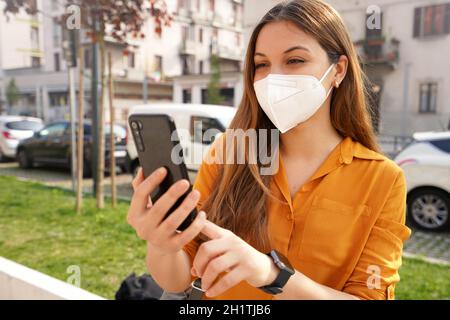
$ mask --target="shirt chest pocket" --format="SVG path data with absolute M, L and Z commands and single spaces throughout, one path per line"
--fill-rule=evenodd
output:
M 370 209 L 367 205 L 361 204 L 351 206 L 334 200 L 315 196 L 312 201 L 312 204 L 307 216 L 303 230 L 302 239 L 299 251 L 300 259 L 303 259 L 311 263 L 345 270 L 353 267 L 364 247 L 370 228 L 371 220 Z

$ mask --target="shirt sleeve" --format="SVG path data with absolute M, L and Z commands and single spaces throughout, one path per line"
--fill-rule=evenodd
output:
M 403 243 L 410 237 L 411 230 L 405 226 L 406 200 L 406 185 L 403 171 L 400 169 L 393 186 L 382 210 L 370 233 L 364 249 L 352 274 L 344 286 L 343 291 L 363 299 L 390 300 L 395 299 L 395 285 L 399 282 L 400 278 L 398 271 L 402 262 Z
M 219 163 L 218 159 L 219 155 L 218 151 L 219 149 L 218 147 L 223 139 L 224 134 L 213 143 L 205 156 L 199 169 L 196 179 L 194 183 L 193 188 L 200 192 L 200 199 L 197 206 L 197 210 L 200 211 L 204 203 L 211 193 L 215 182 L 216 182 L 216 178 L 219 173 Z M 189 243 L 184 246 L 183 249 L 188 255 L 192 265 L 195 256 L 198 249 L 199 245 L 198 239 L 196 238 Z

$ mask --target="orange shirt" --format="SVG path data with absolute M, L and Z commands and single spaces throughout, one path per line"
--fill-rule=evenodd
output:
M 274 195 L 288 203 L 283 203 L 272 199 L 268 199 L 268 229 L 272 247 L 287 257 L 295 269 L 320 284 L 366 299 L 394 299 L 395 284 L 400 280 L 398 270 L 401 265 L 403 242 L 409 238 L 411 230 L 405 226 L 406 187 L 403 171 L 390 159 L 369 149 L 347 137 L 336 146 L 314 174 L 298 191 L 292 199 L 281 157 L 279 157 L 279 170 L 272 178 L 270 188 Z M 219 164 L 208 164 L 204 161 L 200 169 L 194 187 L 201 192 L 200 206 L 209 195 L 219 171 Z M 243 282 L 214 299 L 273 299 L 270 295 Z M 192 262 L 199 244 L 194 240 L 184 247 Z

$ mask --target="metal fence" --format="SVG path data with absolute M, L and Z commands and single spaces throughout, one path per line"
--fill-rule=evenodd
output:
M 402 150 L 409 144 L 414 140 L 412 136 L 397 136 L 379 135 L 378 137 L 378 141 L 382 150 L 386 156 L 387 156 L 392 159 Z

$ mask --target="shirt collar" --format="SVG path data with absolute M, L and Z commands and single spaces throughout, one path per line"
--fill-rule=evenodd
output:
M 351 137 L 345 137 L 330 153 L 326 159 L 316 171 L 310 179 L 305 183 L 304 187 L 307 187 L 308 183 L 329 173 L 342 165 L 346 165 L 351 164 L 354 158 L 373 160 L 382 160 L 386 158 L 384 156 L 366 147 L 358 142 L 353 141 Z M 278 172 L 275 174 L 274 179 L 284 196 L 288 199 L 291 197 L 288 189 L 288 182 L 281 156 L 279 154 L 279 165 Z

